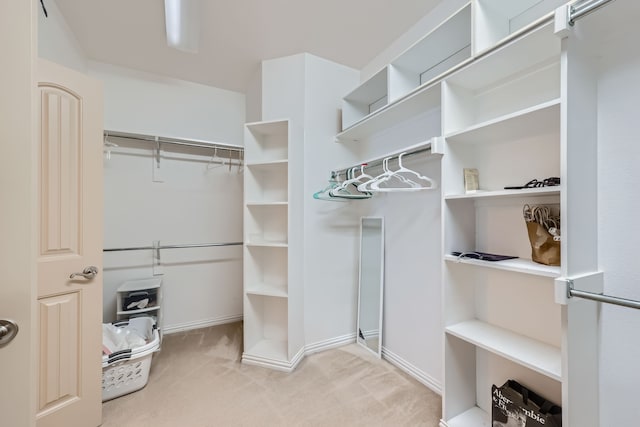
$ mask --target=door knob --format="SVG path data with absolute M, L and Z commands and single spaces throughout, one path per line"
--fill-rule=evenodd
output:
M 4 319 L 0 319 L 0 347 L 10 342 L 17 334 L 19 329 L 17 324 L 10 320 Z
M 80 273 L 72 273 L 68 278 L 73 279 L 79 276 L 80 276 L 86 279 L 91 279 L 95 277 L 98 273 L 98 268 L 94 266 L 88 266 Z

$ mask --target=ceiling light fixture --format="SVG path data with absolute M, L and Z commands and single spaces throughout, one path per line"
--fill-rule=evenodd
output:
M 191 53 L 197 53 L 199 48 L 200 28 L 200 12 L 201 0 L 164 0 L 165 8 L 165 21 L 167 41 L 168 46 L 180 50 Z

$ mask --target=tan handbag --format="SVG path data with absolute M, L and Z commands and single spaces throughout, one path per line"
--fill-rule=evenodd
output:
M 550 234 L 544 226 L 536 222 L 526 222 L 527 229 L 532 251 L 532 260 L 538 263 L 553 266 L 560 266 L 561 260 L 561 255 L 560 242 L 554 240 L 553 236 Z
M 523 212 L 527 228 L 529 240 L 532 250 L 532 260 L 538 263 L 553 266 L 560 266 L 561 260 L 560 239 L 559 235 L 560 231 L 560 219 L 559 214 L 553 214 L 552 209 L 548 206 L 534 206 L 524 205 Z

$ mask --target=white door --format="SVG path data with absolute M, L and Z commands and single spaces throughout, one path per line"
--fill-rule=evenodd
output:
M 36 224 L 33 216 L 35 212 L 35 163 L 36 141 L 35 110 L 36 96 L 34 71 L 36 1 L 4 0 L 0 2 L 0 50 L 3 64 L 0 68 L 0 281 L 0 319 L 11 319 L 19 325 L 19 332 L 12 341 L 0 347 L 0 426 L 31 427 L 35 422 L 36 358 L 35 329 L 36 274 L 35 263 Z
M 84 75 L 40 59 L 37 69 L 39 102 L 38 203 L 39 242 L 37 247 L 38 295 L 37 305 L 39 358 L 38 365 L 37 425 L 41 427 L 52 426 L 96 426 L 101 423 L 102 261 L 103 212 L 102 153 L 102 93 L 100 83 Z M 82 273 L 71 278 L 74 273 Z

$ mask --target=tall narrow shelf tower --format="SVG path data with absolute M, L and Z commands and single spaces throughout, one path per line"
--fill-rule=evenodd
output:
M 290 372 L 304 354 L 303 320 L 294 308 L 302 306 L 301 295 L 301 280 L 292 280 L 294 275 L 290 267 L 290 206 L 291 194 L 289 182 L 290 124 L 288 120 L 274 121 L 245 124 L 245 152 L 246 168 L 244 186 L 245 203 L 244 218 L 244 352 L 241 361 Z

